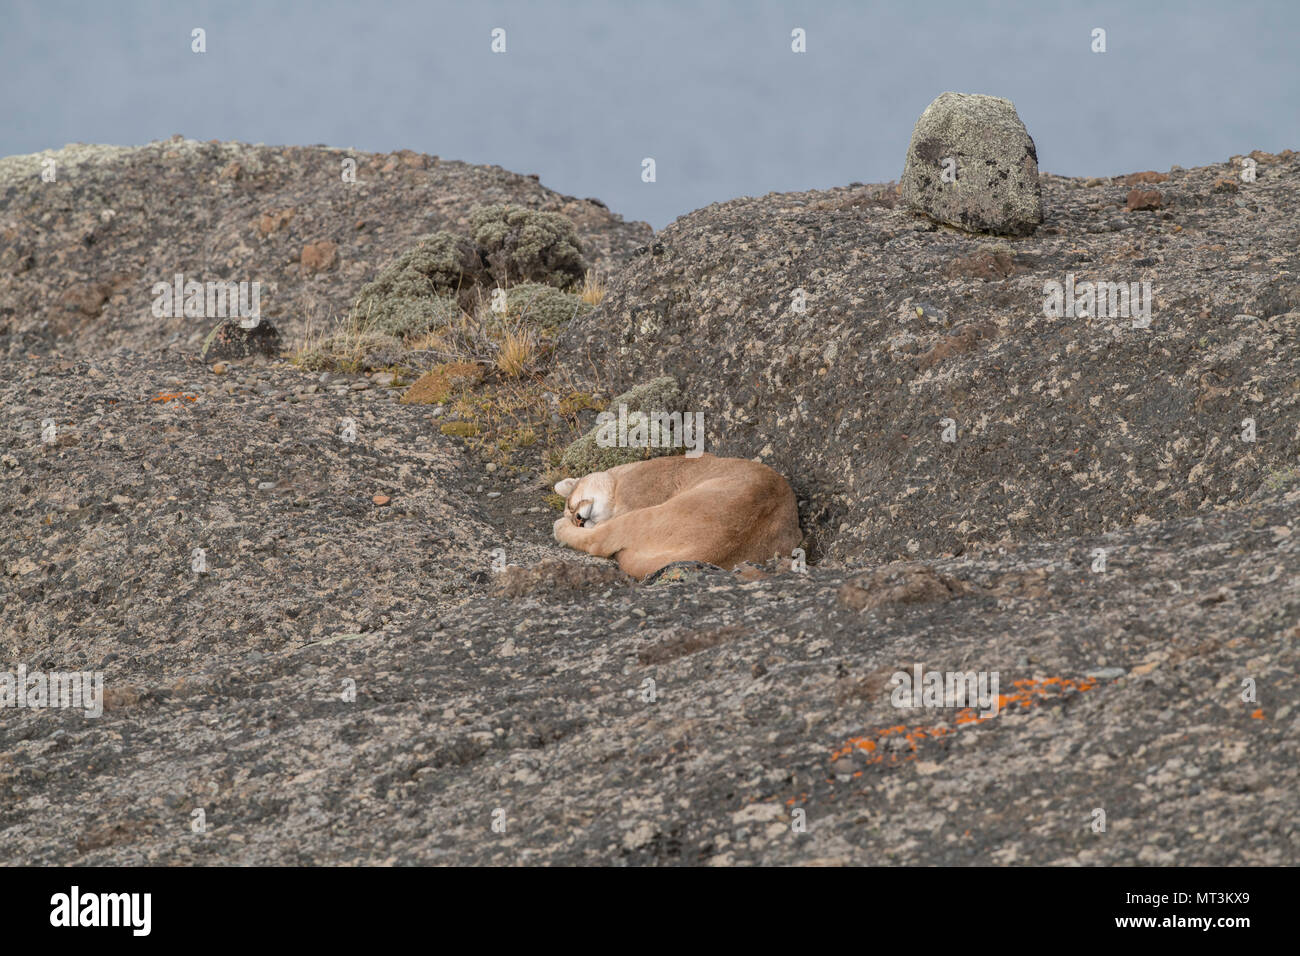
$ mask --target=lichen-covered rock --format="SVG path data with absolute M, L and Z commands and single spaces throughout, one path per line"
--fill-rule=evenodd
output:
M 457 440 L 479 426 L 398 402 L 382 377 L 311 376 L 279 362 L 215 375 L 193 357 L 208 326 L 151 317 L 148 306 L 114 291 L 71 350 L 64 331 L 41 334 L 57 291 L 90 279 L 70 227 L 16 228 L 37 264 L 0 281 L 0 663 L 104 675 L 102 716 L 46 707 L 5 707 L 0 725 L 0 865 L 863 865 L 1295 865 L 1300 726 L 1295 701 L 1300 484 L 1297 473 L 1300 161 L 1281 153 L 1235 194 L 1212 191 L 1231 164 L 1171 172 L 1159 213 L 1124 214 L 1125 184 L 1044 176 L 1053 227 L 967 267 L 980 242 L 896 209 L 893 188 L 855 187 L 724 203 L 680 220 L 617 277 L 600 308 L 566 326 L 561 355 L 594 362 L 592 387 L 617 389 L 671 370 L 708 421 L 710 451 L 764 459 L 788 476 L 835 555 L 759 579 L 681 563 L 649 586 L 625 581 L 615 562 L 558 548 L 539 475 L 487 470 Z M 242 188 L 265 189 L 282 165 L 221 152 L 191 165 L 179 143 L 174 158 L 136 154 L 99 185 L 134 202 L 142 181 L 212 205 L 211 229 L 175 226 L 178 259 L 247 228 L 246 273 L 266 262 Z M 1151 275 L 1160 283 L 1151 327 L 1102 316 L 1044 317 L 1043 283 L 1086 271 L 1097 281 Z M 999 714 L 895 706 L 891 674 L 915 669 L 1000 674 Z M 383 242 L 400 230 L 433 169 L 407 155 L 366 170 L 368 211 L 392 208 Z M 311 288 L 346 305 L 357 247 Z M 157 239 L 140 221 L 95 239 L 121 251 Z M 284 273 L 275 296 L 293 323 L 311 298 Z M 284 158 L 285 176 L 309 184 L 321 150 Z M 32 209 L 0 160 L 0 189 L 21 221 Z M 463 171 L 442 184 L 500 188 L 500 173 Z M 914 554 L 924 567 L 872 569 L 875 554 Z M 189 815 L 215 806 L 217 824 L 196 840 Z M 1107 809 L 1111 837 L 1089 828 L 1093 808 Z M 175 187 L 157 174 L 175 162 Z
M 1241 504 L 1268 478 L 1300 460 L 1300 352 L 1285 346 L 1300 314 L 1300 265 L 1292 228 L 1300 215 L 1300 156 L 1278 154 L 1246 188 L 1254 215 L 1246 228 L 1239 195 L 1211 191 L 1231 164 L 1175 171 L 1160 186 L 1166 205 L 1158 214 L 1125 214 L 1126 185 L 1043 175 L 1052 227 L 1006 244 L 1014 254 L 1003 256 L 987 237 L 938 228 L 905 209 L 888 186 L 860 186 L 732 200 L 681 217 L 619 273 L 601 304 L 563 330 L 556 351 L 590 383 L 612 393 L 670 370 L 706 421 L 710 453 L 759 459 L 787 477 L 798 498 L 809 560 L 873 561 L 919 559 L 1046 537 L 1099 534 L 1136 521 L 1162 520 Z M 1133 328 L 1139 316 L 1102 306 L 1063 319 L 1049 314 L 1044 291 L 1072 276 L 1078 283 L 1150 283 L 1153 299 L 1149 328 Z M 1242 438 L 1247 417 L 1270 433 Z
M 901 185 L 903 199 L 912 208 L 940 222 L 973 231 L 1020 237 L 1030 233 L 1044 220 L 1035 145 L 1010 100 L 991 96 L 944 92 L 927 107 L 915 125 L 907 153 Z
M 220 360 L 236 360 L 258 355 L 274 357 L 280 353 L 282 346 L 281 336 L 277 328 L 267 318 L 261 318 L 256 325 L 247 328 L 240 319 L 225 319 L 215 325 L 206 337 L 200 349 L 200 359 L 209 362 Z
M 570 444 L 561 457 L 560 467 L 566 475 L 578 477 L 627 463 L 665 455 L 682 453 L 684 449 L 679 447 L 646 445 L 641 447 L 606 443 L 612 430 L 599 423 L 588 432 Z M 629 429 L 639 420 L 643 420 L 657 412 L 685 414 L 684 402 L 677 381 L 669 376 L 662 376 L 632 388 L 612 400 L 604 415 L 614 416 L 616 421 L 624 406 Z
M 502 286 L 521 281 L 539 282 L 565 289 L 580 280 L 588 268 L 581 242 L 573 223 L 563 215 L 506 204 L 496 204 L 474 208 L 470 217 L 471 235 L 494 280 Z
M 151 313 L 152 285 L 183 271 L 186 279 L 261 282 L 264 291 L 263 316 L 273 319 L 288 345 L 298 345 L 309 333 L 328 328 L 390 260 L 409 250 L 421 237 L 442 230 L 466 236 L 468 213 L 478 204 L 503 203 L 562 216 L 572 224 L 591 268 L 609 271 L 649 241 L 653 232 L 646 223 L 624 221 L 598 201 L 566 196 L 544 187 L 535 176 L 404 151 L 386 154 L 312 146 L 262 146 L 233 142 L 203 142 L 176 137 L 135 148 L 79 144 L 33 154 L 0 158 L 0 328 L 55 337 L 65 346 L 151 348 L 164 340 L 197 352 L 211 324 L 180 316 L 156 317 Z M 338 172 L 344 163 L 356 164 L 357 183 L 340 183 Z M 337 188 L 321 189 L 321 176 L 330 171 Z M 41 173 L 52 165 L 58 180 L 43 183 Z M 305 264 L 301 254 L 308 243 L 315 247 Z M 231 263 L 234 271 L 216 270 L 215 263 Z
M 1048 866 L 1220 865 L 1295 866 L 1300 852 L 1290 833 L 1300 787 L 1295 580 L 1300 576 L 1299 488 L 1251 505 L 1128 526 L 1099 538 L 1059 538 L 926 561 L 935 578 L 969 582 L 970 595 L 905 584 L 900 599 L 854 614 L 836 600 L 872 569 L 818 566 L 753 581 L 704 565 L 674 564 L 652 584 L 630 582 L 614 562 L 557 548 L 550 514 L 528 512 L 539 484 L 489 477 L 428 422 L 428 408 L 400 405 L 381 389 L 299 392 L 311 379 L 287 364 L 251 369 L 248 386 L 209 372 L 185 353 L 118 351 L 86 361 L 26 351 L 0 361 L 0 641 L 0 671 L 103 673 L 103 715 L 28 705 L 0 709 L 0 865 L 73 866 L 559 865 L 968 865 L 974 860 Z M 997 673 L 999 714 L 978 720 L 955 707 L 898 708 L 891 675 L 924 671 Z M 218 807 L 220 822 L 197 839 L 189 824 L 195 807 Z M 43 443 L 41 413 L 57 410 L 59 440 Z M 1090 830 L 1092 808 L 1107 808 L 1110 836 Z M 880 568 L 868 593 L 890 594 L 891 570 Z M 1110 556 L 1105 574 L 1088 570 L 1096 546 Z M 508 833 L 490 831 L 498 807 L 507 815 Z M 161 388 L 196 400 L 156 401 Z M 797 809 L 814 825 L 791 832 Z

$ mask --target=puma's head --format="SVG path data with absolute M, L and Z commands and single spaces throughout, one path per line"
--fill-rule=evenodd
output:
M 566 499 L 564 517 L 581 526 L 591 526 L 614 517 L 614 481 L 608 472 L 595 472 L 580 478 L 567 478 L 554 485 L 555 492 Z

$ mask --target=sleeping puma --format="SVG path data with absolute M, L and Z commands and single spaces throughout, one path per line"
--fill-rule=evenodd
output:
M 786 480 L 767 466 L 746 459 L 720 458 L 706 453 L 698 457 L 664 456 L 619 466 L 579 478 L 567 478 L 555 485 L 555 492 L 566 498 L 565 513 L 554 525 L 554 537 L 565 545 L 601 557 L 614 557 L 625 572 L 638 579 L 677 561 L 702 561 L 730 569 L 746 561 L 761 563 L 775 555 L 788 556 L 801 540 L 796 499 Z

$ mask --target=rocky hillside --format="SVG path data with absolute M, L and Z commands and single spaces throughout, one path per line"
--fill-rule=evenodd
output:
M 320 147 L 273 147 L 174 139 L 142 147 L 72 146 L 44 153 L 0 159 L 0 332 L 40 334 L 64 347 L 75 345 L 97 352 L 113 348 L 197 347 L 210 326 L 191 318 L 155 318 L 153 286 L 179 275 L 201 282 L 260 282 L 262 314 L 272 319 L 288 342 L 299 340 L 309 328 L 324 329 L 345 312 L 359 289 L 418 237 L 442 229 L 466 233 L 474 205 L 504 203 L 565 215 L 574 222 L 593 267 L 607 271 L 649 240 L 651 229 L 645 223 L 626 223 L 597 200 L 562 196 L 538 184 L 538 178 L 407 151 L 384 155 Z M 54 182 L 41 179 L 45 169 L 53 169 Z
M 1295 481 L 1300 445 L 1300 352 L 1295 345 L 1300 313 L 1300 156 L 1256 154 L 1257 179 L 1243 183 L 1240 158 L 1214 167 L 1088 181 L 1041 175 L 1045 223 L 1028 239 L 996 240 L 941 226 L 903 207 L 893 187 L 861 186 L 726 202 L 686 215 L 661 232 L 648 253 L 633 258 L 599 308 L 570 326 L 560 351 L 582 357 L 616 389 L 667 372 L 678 376 L 689 408 L 703 410 L 711 452 L 758 457 L 787 475 L 804 502 L 803 517 L 818 555 L 850 562 L 928 556 L 1050 536 L 1096 535 L 1144 522 L 1211 512 Z M 1124 315 L 1045 316 L 1045 285 L 1074 283 L 1150 284 L 1149 328 Z M 1254 420 L 1253 441 L 1242 440 L 1247 418 Z
M 1258 181 L 1242 182 L 1239 163 L 1110 181 L 1041 177 L 1044 225 L 1022 240 L 978 239 L 903 210 L 892 184 L 746 199 L 701 209 L 655 236 L 594 203 L 556 196 L 526 177 L 422 157 L 178 142 L 130 150 L 70 146 L 56 186 L 39 182 L 40 156 L 0 159 L 0 670 L 102 671 L 104 715 L 53 709 L 0 709 L 0 862 L 114 864 L 1293 864 L 1299 860 L 1300 537 L 1297 533 L 1296 156 L 1258 157 Z M 608 563 L 556 548 L 543 469 L 486 463 L 439 423 L 440 406 L 404 402 L 391 374 L 316 373 L 264 355 L 215 367 L 196 355 L 206 324 L 151 318 L 147 286 L 175 271 L 274 283 L 275 320 L 289 337 L 349 306 L 359 287 L 421 234 L 462 228 L 473 204 L 501 200 L 565 213 L 612 284 L 602 303 L 561 332 L 559 361 L 606 391 L 675 375 L 689 406 L 704 410 L 709 451 L 759 457 L 788 474 L 802 500 L 811 564 L 735 574 L 687 567 L 635 585 Z M 888 680 L 919 663 L 927 669 L 999 673 L 999 713 L 893 707 Z M 1153 281 L 1150 327 L 1117 317 L 1044 315 L 1044 284 Z M 354 154 L 359 183 L 345 192 L 335 166 Z

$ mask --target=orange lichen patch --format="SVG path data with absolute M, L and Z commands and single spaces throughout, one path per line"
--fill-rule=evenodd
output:
M 1257 719 L 1262 720 L 1266 718 L 1262 709 L 1256 709 L 1251 715 L 1252 719 Z
M 1016 693 L 999 695 L 997 714 L 981 715 L 971 708 L 963 708 L 956 713 L 951 722 L 952 726 L 944 725 L 907 727 L 903 725 L 881 728 L 861 737 L 850 738 L 843 746 L 831 752 L 832 762 L 861 749 L 867 756 L 866 764 L 892 764 L 917 758 L 919 742 L 927 738 L 937 738 L 956 733 L 961 726 L 989 721 L 1013 708 L 1020 713 L 1046 700 L 1058 698 L 1068 694 L 1085 692 L 1097 686 L 1097 680 L 1090 678 L 1074 680 L 1057 677 L 1040 679 L 1023 679 L 1012 682 Z M 884 753 L 890 738 L 899 737 L 906 742 L 906 748 Z M 1262 710 L 1256 714 L 1262 718 Z
M 183 400 L 191 402 L 196 402 L 196 396 L 183 393 L 163 393 L 151 399 L 151 402 L 170 402 L 174 400 Z

